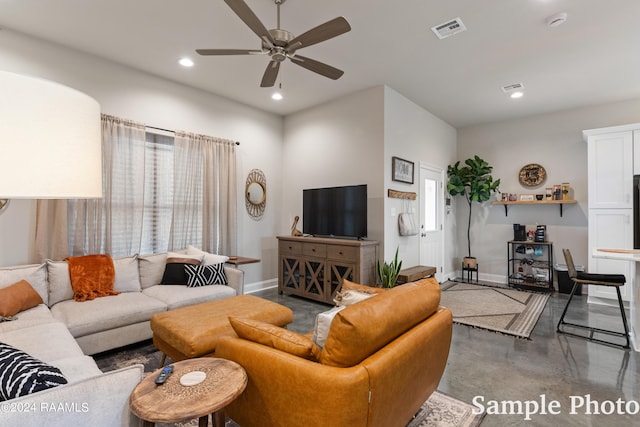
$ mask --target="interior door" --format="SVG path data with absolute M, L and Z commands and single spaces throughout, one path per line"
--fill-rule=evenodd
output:
M 420 164 L 420 261 L 420 265 L 436 267 L 436 278 L 440 283 L 443 279 L 443 264 L 444 242 L 443 222 L 444 214 L 443 203 L 444 199 L 443 194 L 443 170 L 426 165 Z

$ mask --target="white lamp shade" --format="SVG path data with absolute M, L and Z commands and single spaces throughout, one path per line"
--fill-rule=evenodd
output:
M 45 198 L 96 198 L 102 196 L 101 132 L 100 107 L 96 100 L 76 90 L 51 81 L 0 71 L 0 198 L 40 199 Z

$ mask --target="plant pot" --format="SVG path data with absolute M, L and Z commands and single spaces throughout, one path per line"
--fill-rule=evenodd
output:
M 465 257 L 463 260 L 463 267 L 466 269 L 476 269 L 477 267 L 477 259 L 474 257 Z

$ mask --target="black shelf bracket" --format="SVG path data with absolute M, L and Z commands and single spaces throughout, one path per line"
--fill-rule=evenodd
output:
M 505 217 L 509 216 L 508 215 L 508 207 L 511 205 L 507 204 L 503 204 L 505 212 Z M 563 203 L 560 203 L 559 205 L 560 213 L 560 217 L 563 217 Z

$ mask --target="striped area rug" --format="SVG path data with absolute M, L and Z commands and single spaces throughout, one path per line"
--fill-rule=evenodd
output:
M 454 322 L 522 338 L 529 338 L 549 298 L 548 294 L 537 293 L 513 289 L 455 282 L 448 282 L 443 285 L 440 304 L 452 310 Z

